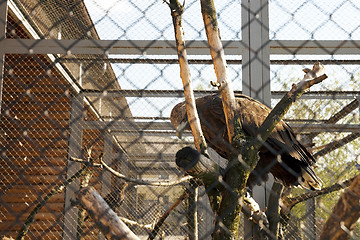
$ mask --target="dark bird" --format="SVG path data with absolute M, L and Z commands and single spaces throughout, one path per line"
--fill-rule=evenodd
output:
M 300 185 L 305 188 L 310 189 L 320 189 L 322 181 L 316 175 L 312 167 L 315 162 L 315 157 L 297 140 L 293 131 L 287 123 L 281 121 L 275 128 L 272 133 L 260 149 L 259 154 L 260 158 L 255 168 L 251 173 L 248 180 L 248 186 L 252 186 L 268 179 L 268 173 L 271 172 L 275 179 L 281 182 L 285 187 Z M 223 158 L 227 159 L 231 150 L 228 137 L 222 101 L 219 95 L 215 94 L 196 99 L 196 104 L 204 136 L 207 142 L 209 147 L 213 148 Z M 239 115 L 243 130 L 248 136 L 256 136 L 261 125 L 271 110 L 263 104 L 245 95 L 236 94 L 237 111 L 235 115 Z M 170 118 L 171 122 L 177 130 L 178 136 L 186 129 L 190 129 L 187 117 L 185 102 L 181 102 L 175 106 L 172 110 Z

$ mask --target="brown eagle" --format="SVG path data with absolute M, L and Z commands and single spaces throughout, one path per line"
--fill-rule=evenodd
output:
M 321 180 L 316 175 L 312 167 L 315 162 L 313 155 L 298 141 L 293 131 L 287 123 L 281 121 L 275 128 L 272 133 L 260 149 L 259 154 L 260 158 L 257 165 L 250 175 L 248 181 L 248 186 L 252 187 L 255 184 L 259 184 L 268 178 L 268 173 L 271 172 L 276 180 L 280 181 L 285 187 L 300 185 L 305 188 L 310 189 L 320 189 L 321 185 Z M 196 99 L 196 104 L 204 136 L 209 146 L 215 150 L 223 158 L 227 159 L 231 147 L 228 141 L 228 137 L 222 101 L 219 95 L 215 94 Z M 256 136 L 259 128 L 271 110 L 263 104 L 245 95 L 236 94 L 237 112 L 235 115 L 239 115 L 244 132 L 250 136 Z M 181 102 L 172 109 L 170 119 L 179 134 L 186 129 L 190 129 L 187 117 L 185 102 Z

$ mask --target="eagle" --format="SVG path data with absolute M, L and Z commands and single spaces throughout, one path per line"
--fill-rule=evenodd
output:
M 313 166 L 316 161 L 312 154 L 298 141 L 294 132 L 288 124 L 281 120 L 276 126 L 271 134 L 259 150 L 259 160 L 254 170 L 251 172 L 247 182 L 248 187 L 252 188 L 254 185 L 258 185 L 267 180 L 269 171 L 273 175 L 276 180 L 282 183 L 285 187 L 298 186 L 311 190 L 320 189 L 322 181 L 315 173 Z M 231 147 L 228 140 L 228 136 L 222 102 L 218 93 L 195 99 L 196 105 L 200 120 L 202 130 L 208 146 L 215 150 L 221 157 L 228 159 L 231 151 Z M 235 115 L 239 116 L 244 133 L 252 137 L 257 136 L 259 128 L 270 112 L 270 108 L 250 97 L 240 94 L 235 94 L 236 104 L 236 111 Z M 171 112 L 170 121 L 176 129 L 178 136 L 185 130 L 190 128 L 187 116 L 185 102 L 181 102 L 174 106 Z

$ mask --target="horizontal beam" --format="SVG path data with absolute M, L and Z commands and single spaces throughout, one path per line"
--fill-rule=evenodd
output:
M 83 128 L 86 129 L 97 129 L 102 130 L 106 129 L 110 130 L 115 131 L 121 130 L 130 132 L 131 131 L 143 131 L 141 132 L 150 131 L 176 131 L 170 122 L 159 122 L 143 121 L 139 122 L 119 120 L 120 121 L 83 121 Z
M 144 162 L 148 162 L 153 160 L 157 160 L 158 163 L 174 162 L 175 164 L 175 156 L 174 154 L 164 153 L 125 153 L 121 154 L 122 153 L 116 155 L 121 158 L 125 158 L 128 160 L 135 160 L 138 162 L 136 163 Z
M 289 55 L 356 55 L 360 53 L 360 41 L 348 40 L 272 40 L 270 43 L 270 54 Z
M 84 121 L 83 128 L 87 129 L 111 130 L 113 135 L 118 136 L 123 135 L 140 134 L 146 136 L 147 132 L 152 133 L 156 133 L 171 136 L 175 136 L 175 130 L 170 122 L 161 122 L 143 121 L 139 122 L 127 121 Z M 360 132 L 360 125 L 356 124 L 337 124 L 333 123 L 325 124 L 307 124 L 289 123 L 293 130 L 298 133 L 317 132 L 317 133 L 324 132 Z
M 12 54 L 62 54 L 67 55 L 74 54 L 107 55 L 111 54 L 128 55 L 177 55 L 175 41 L 169 41 L 159 40 L 155 41 L 139 40 L 79 40 L 72 40 L 42 39 L 6 39 L 0 42 L 0 47 L 4 48 L 6 54 Z M 209 55 L 208 43 L 205 41 L 189 41 L 187 45 L 187 50 L 189 55 Z M 225 53 L 229 55 L 241 55 L 241 44 L 237 41 L 224 41 Z
M 153 57 L 143 58 L 132 58 L 123 56 L 117 58 L 113 58 L 85 57 L 77 57 L 67 57 L 58 60 L 63 63 L 90 63 L 114 63 L 129 64 L 179 64 L 178 59 L 172 57 L 164 58 Z M 270 65 L 313 65 L 314 61 L 318 61 L 319 59 L 309 58 L 311 59 L 289 59 L 288 57 L 281 59 L 270 59 Z M 321 63 L 324 65 L 360 65 L 360 59 L 340 59 L 321 59 Z M 188 59 L 188 63 L 192 65 L 211 65 L 213 60 L 206 57 L 202 59 L 197 58 L 195 59 Z M 242 59 L 226 59 L 226 63 L 229 65 L 242 65 Z
M 69 55 L 74 54 L 107 55 L 111 54 L 128 55 L 176 55 L 175 41 L 157 40 L 97 40 L 93 39 L 89 40 L 79 39 L 75 40 L 39 39 L 5 39 L 0 42 L 0 49 L 4 49 L 6 54 L 60 54 Z M 319 41 L 315 40 L 272 40 L 270 43 L 270 54 L 285 55 L 360 55 L 360 40 L 323 40 Z M 187 51 L 188 55 L 209 55 L 209 49 L 207 41 L 187 41 Z M 246 48 L 240 39 L 239 41 L 223 41 L 225 55 L 236 55 L 240 56 Z
M 290 123 L 291 128 L 297 133 L 313 133 L 334 132 L 345 132 L 360 133 L 360 125 L 356 124 L 294 124 Z
M 123 89 L 121 90 L 111 90 L 107 91 L 91 90 L 84 90 L 81 92 L 84 96 L 91 97 L 113 98 L 118 97 L 151 97 L 158 98 L 162 97 L 171 98 L 183 98 L 184 94 L 183 90 L 136 90 L 132 89 L 128 90 Z M 309 92 L 305 92 L 301 97 L 301 99 L 331 99 L 335 100 L 348 99 L 354 99 L 358 96 L 360 96 L 360 91 L 311 91 Z M 211 94 L 219 93 L 217 90 L 195 90 L 194 93 L 196 97 L 202 97 Z M 271 99 L 281 99 L 288 91 L 271 91 Z M 237 94 L 241 94 L 241 91 L 233 91 Z

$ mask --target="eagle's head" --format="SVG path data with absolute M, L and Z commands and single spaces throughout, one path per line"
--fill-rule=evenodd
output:
M 181 139 L 183 134 L 184 130 L 189 129 L 190 129 L 190 125 L 189 125 L 187 117 L 186 106 L 184 102 L 181 102 L 174 106 L 174 107 L 171 112 L 170 116 L 170 120 L 173 126 L 175 127 L 177 136 Z

